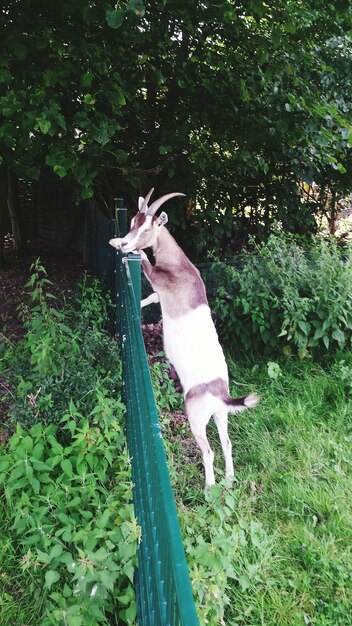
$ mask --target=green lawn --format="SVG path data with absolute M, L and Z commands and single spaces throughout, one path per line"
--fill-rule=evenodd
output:
M 342 382 L 338 364 L 324 368 L 310 362 L 290 359 L 280 362 L 280 369 L 271 367 L 263 360 L 259 366 L 252 363 L 230 363 L 231 379 L 242 384 L 232 386 L 233 395 L 241 395 L 255 388 L 263 399 L 257 409 L 230 417 L 230 435 L 233 443 L 236 477 L 234 484 L 224 486 L 224 481 L 207 495 L 203 493 L 204 479 L 200 458 L 189 439 L 188 425 L 184 424 L 170 430 L 164 418 L 165 436 L 176 497 L 179 507 L 186 548 L 202 623 L 215 624 L 225 623 L 230 626 L 348 626 L 352 619 L 352 520 L 351 487 L 352 399 L 348 395 L 352 379 L 345 375 Z M 215 428 L 211 424 L 209 430 L 211 442 L 216 452 L 215 461 L 219 479 L 222 480 L 223 462 Z

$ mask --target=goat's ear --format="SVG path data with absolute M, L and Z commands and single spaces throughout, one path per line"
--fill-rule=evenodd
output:
M 143 205 L 144 199 L 144 198 L 140 196 L 138 200 L 138 210 L 140 211 Z
M 157 219 L 157 223 L 159 227 L 165 225 L 168 221 L 168 215 L 164 212 L 163 211 Z

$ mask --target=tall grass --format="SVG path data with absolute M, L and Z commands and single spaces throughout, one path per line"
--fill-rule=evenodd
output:
M 233 443 L 236 479 L 231 486 L 223 480 L 224 465 L 216 431 L 212 423 L 208 427 L 211 443 L 216 452 L 215 465 L 220 483 L 206 496 L 203 491 L 204 479 L 200 456 L 190 444 L 188 426 L 184 424 L 172 432 L 165 426 L 173 482 L 179 509 L 201 623 L 216 624 L 224 623 L 230 626 L 346 626 L 351 623 L 352 591 L 352 506 L 351 502 L 352 476 L 352 406 L 348 377 L 341 380 L 338 361 L 326 369 L 309 361 L 286 359 L 273 366 L 265 361 L 255 365 L 249 361 L 238 363 L 230 362 L 231 379 L 241 383 L 233 386 L 232 393 L 242 396 L 245 390 L 256 389 L 262 396 L 261 404 L 253 411 L 230 417 L 230 435 Z

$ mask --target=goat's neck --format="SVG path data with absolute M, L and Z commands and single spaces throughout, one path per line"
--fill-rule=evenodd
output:
M 163 225 L 158 233 L 158 237 L 152 249 L 155 260 L 155 264 L 159 266 L 175 267 L 181 263 L 190 262 L 182 250 L 167 229 Z

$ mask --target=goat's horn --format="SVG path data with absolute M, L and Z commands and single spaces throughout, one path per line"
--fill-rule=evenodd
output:
M 142 213 L 146 213 L 148 209 L 148 203 L 154 191 L 154 187 L 153 189 L 152 187 L 144 199 L 140 209 L 138 210 Z
M 147 215 L 154 215 L 161 205 L 168 200 L 174 197 L 179 196 L 185 196 L 185 194 L 181 193 L 171 193 L 165 195 L 161 197 L 157 200 L 153 202 L 151 206 L 146 211 Z

